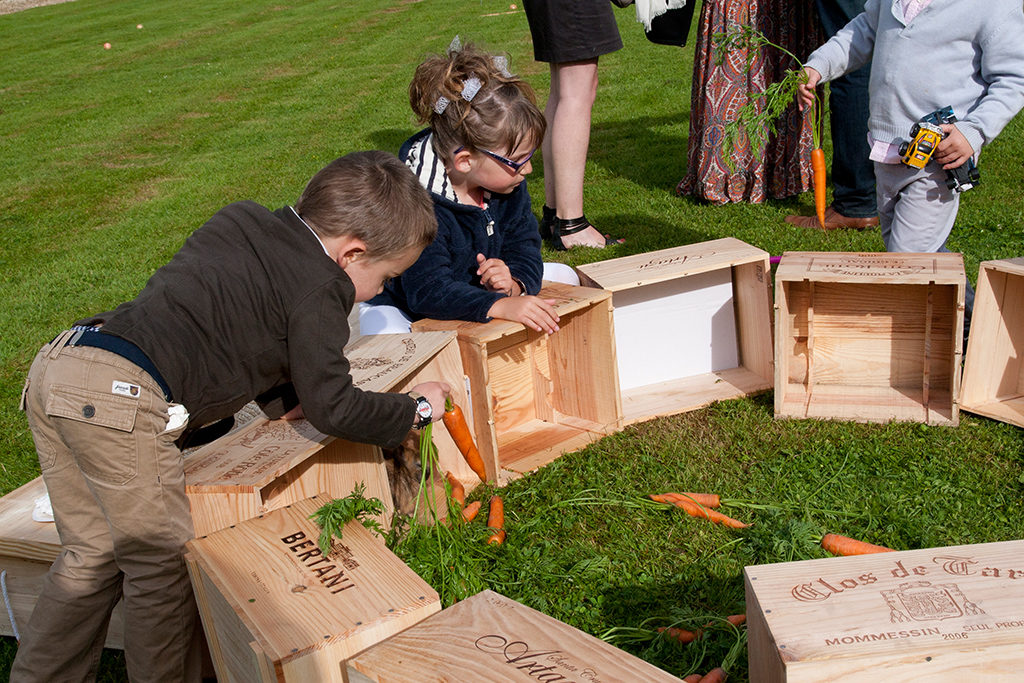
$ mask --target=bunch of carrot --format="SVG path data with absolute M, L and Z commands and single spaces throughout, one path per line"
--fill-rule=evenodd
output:
M 465 490 L 463 484 L 449 471 L 446 476 L 450 493 L 450 499 L 461 511 L 461 517 L 465 523 L 471 522 L 478 514 L 482 505 L 480 501 L 474 501 L 465 505 Z M 488 539 L 488 544 L 501 544 L 505 538 L 503 501 L 500 496 L 495 495 L 491 497 L 488 516 L 488 526 L 493 532 Z
M 727 679 L 727 675 L 724 669 L 720 667 L 716 667 L 705 674 L 692 674 L 682 679 L 686 683 L 724 683 Z
M 715 622 L 711 621 L 703 628 L 692 631 L 675 627 L 658 627 L 657 631 L 682 644 L 686 644 L 699 639 L 703 636 L 704 630 L 713 626 Z M 746 619 L 746 614 L 737 614 L 726 617 L 726 621 L 737 628 L 745 623 Z
M 650 498 L 654 501 L 678 507 L 691 516 L 707 519 L 713 523 L 718 523 L 728 527 L 740 529 L 751 526 L 712 509 L 721 506 L 721 498 L 716 494 L 682 492 L 679 493 L 650 494 Z

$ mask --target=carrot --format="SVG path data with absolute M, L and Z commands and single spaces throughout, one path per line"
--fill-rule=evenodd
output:
M 484 463 L 475 444 L 461 408 L 449 400 L 446 400 L 446 409 L 443 415 L 443 421 L 457 447 L 468 464 L 483 482 L 487 479 Z
M 815 207 L 817 216 L 822 229 L 825 229 L 826 186 L 826 169 L 824 151 L 820 147 L 812 149 L 811 156 L 812 177 L 814 192 Z
M 688 515 L 700 518 L 705 518 L 714 523 L 719 523 L 729 527 L 739 529 L 751 526 L 716 511 L 688 501 L 682 500 L 676 500 L 675 506 L 682 508 Z
M 660 633 L 665 633 L 668 637 L 677 641 L 683 644 L 689 643 L 700 638 L 702 634 L 701 631 L 690 631 L 673 627 L 658 627 L 657 631 Z
M 704 675 L 699 681 L 699 683 L 723 683 L 726 681 L 727 677 L 725 670 L 720 667 L 716 667 Z
M 477 515 L 481 507 L 481 501 L 474 501 L 465 506 L 465 507 L 462 511 L 462 516 L 465 522 L 471 522 Z
M 465 490 L 463 484 L 454 476 L 449 472 L 445 475 L 450 487 L 452 499 L 456 501 L 461 506 L 465 504 Z
M 487 540 L 487 544 L 500 544 L 505 540 L 503 501 L 500 496 L 494 495 L 491 499 L 489 508 L 488 519 L 488 527 L 495 532 Z
M 727 621 L 735 626 L 740 626 L 744 624 L 746 620 L 746 614 L 738 614 L 736 615 L 731 615 L 727 617 Z
M 822 537 L 820 544 L 823 549 L 833 554 L 846 556 L 878 553 L 885 552 L 896 552 L 892 549 L 887 547 L 872 544 L 836 534 L 828 533 Z
M 696 673 L 687 676 L 683 679 L 684 683 L 698 683 L 703 677 L 700 673 Z
M 674 504 L 675 499 L 671 497 L 675 494 L 668 493 L 663 494 L 649 494 L 649 498 L 657 502 L 668 504 Z
M 716 508 L 721 506 L 721 497 L 717 494 L 686 492 L 676 493 L 666 494 L 674 498 L 674 502 L 680 500 L 691 502 L 695 502 L 706 507 L 711 507 Z

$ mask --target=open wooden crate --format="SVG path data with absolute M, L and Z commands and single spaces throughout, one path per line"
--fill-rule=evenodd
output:
M 224 683 L 346 681 L 344 660 L 441 609 L 437 593 L 357 521 L 343 527 L 343 539 L 334 539 L 327 557 L 316 547 L 320 529 L 309 517 L 333 496 L 325 494 L 298 502 L 188 542 L 185 556 L 218 680 Z
M 0 498 L 0 569 L 7 572 L 5 579 L 12 610 L 19 632 L 24 632 L 41 590 L 43 578 L 63 547 L 53 522 L 37 522 L 32 519 L 32 512 L 37 498 L 46 494 L 45 484 L 40 476 Z M 105 644 L 107 648 L 122 649 L 124 640 L 122 606 L 119 601 L 110 620 Z M 14 636 L 14 629 L 6 609 L 0 609 L 0 635 Z
M 520 323 L 496 319 L 486 324 L 460 321 L 419 320 L 412 329 L 456 331 L 470 389 L 472 418 L 477 444 L 490 480 L 496 481 L 501 468 L 526 473 L 621 427 L 621 407 L 616 370 L 610 292 L 545 281 L 540 297 L 554 300 L 560 319 L 560 330 L 551 336 L 528 329 Z
M 964 370 L 960 406 L 966 410 L 1024 428 L 1024 258 L 981 262 Z
M 1024 541 L 1003 542 L 751 566 L 744 569 L 749 640 L 748 647 L 750 680 L 765 683 L 885 681 L 943 682 L 963 680 L 1020 681 L 1024 670 L 1024 573 Z
M 379 683 L 405 681 L 436 683 L 455 681 L 521 682 L 526 681 L 599 681 L 607 683 L 624 681 L 667 682 L 680 680 L 650 664 L 544 614 L 487 589 L 456 604 L 348 660 L 349 683 Z
M 379 520 L 386 529 L 395 510 L 381 448 L 347 441 L 322 434 L 306 420 L 268 420 L 264 416 L 190 454 L 185 460 L 186 490 L 191 507 L 197 537 L 322 492 L 343 498 L 361 481 L 366 487 L 365 496 L 379 498 L 387 508 Z M 361 337 L 346 350 L 354 383 L 361 390 L 403 392 L 426 380 L 442 380 L 450 383 L 455 401 L 466 401 L 461 361 L 454 334 L 437 332 Z M 446 430 L 433 430 L 442 469 L 454 473 L 469 489 L 480 482 L 465 463 Z
M 741 397 L 770 389 L 773 383 L 772 312 L 769 254 L 732 237 L 578 266 L 582 284 L 613 291 L 615 340 L 624 424 L 692 410 L 719 400 Z
M 840 419 L 870 422 L 917 421 L 935 425 L 957 425 L 965 282 L 962 255 L 947 253 L 883 253 L 785 252 L 776 273 L 775 378 L 775 417 Z

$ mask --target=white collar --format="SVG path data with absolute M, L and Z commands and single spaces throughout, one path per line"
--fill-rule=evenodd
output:
M 309 225 L 298 213 L 292 206 L 287 207 L 290 208 L 298 219 L 305 225 L 317 240 L 320 244 L 325 254 L 331 257 L 331 255 L 328 251 L 326 247 L 319 236 Z

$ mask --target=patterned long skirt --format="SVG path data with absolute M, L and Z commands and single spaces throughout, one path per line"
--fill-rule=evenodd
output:
M 748 93 L 761 93 L 768 84 L 781 80 L 785 71 L 799 67 L 790 57 L 769 45 L 754 51 L 733 50 L 723 60 L 713 38 L 716 33 L 736 30 L 738 26 L 751 25 L 773 42 L 785 47 L 802 60 L 822 42 L 820 25 L 811 0 L 705 0 L 701 12 L 694 59 L 686 177 L 677 185 L 677 193 L 691 195 L 718 204 L 741 201 L 759 203 L 766 199 L 792 196 L 811 189 L 810 159 L 813 120 L 810 111 L 800 112 L 794 102 L 776 122 L 776 132 L 756 155 L 745 136 L 740 135 L 731 151 L 731 166 L 724 156 L 722 146 L 725 123 L 735 120 L 738 110 L 748 101 Z

